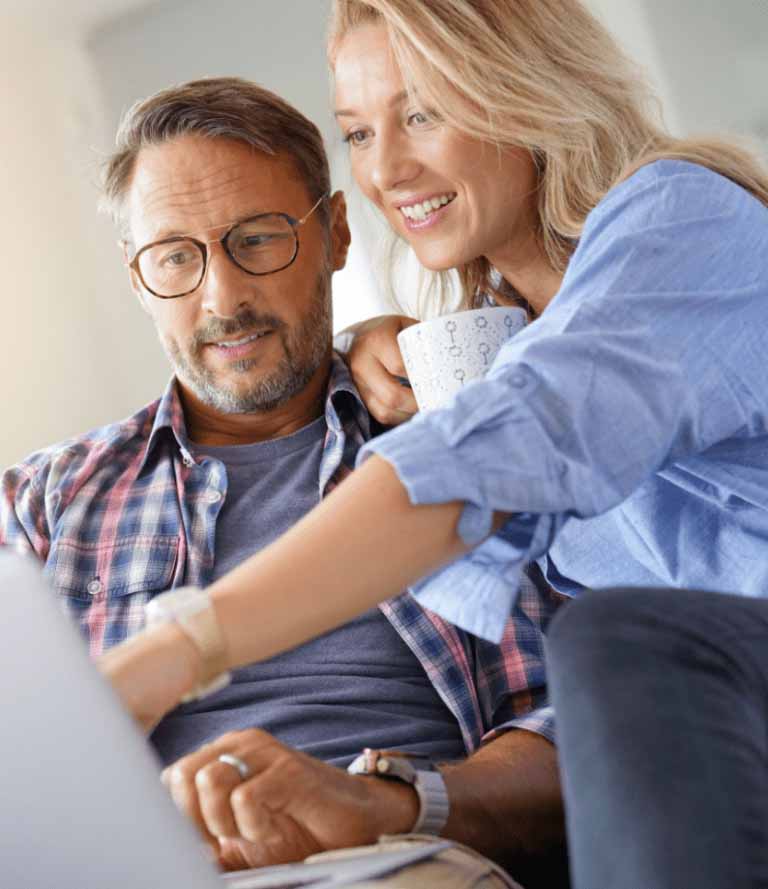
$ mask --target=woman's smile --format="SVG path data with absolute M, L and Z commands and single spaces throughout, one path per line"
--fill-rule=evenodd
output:
M 342 39 L 335 58 L 336 116 L 349 149 L 352 174 L 365 196 L 383 212 L 393 230 L 410 243 L 422 265 L 435 271 L 457 267 L 481 257 L 503 262 L 507 252 L 519 258 L 531 251 L 535 219 L 536 172 L 530 154 L 521 149 L 498 146 L 466 134 L 443 122 L 435 112 L 420 105 L 417 97 L 409 93 L 390 49 L 385 27 L 374 24 L 355 28 Z

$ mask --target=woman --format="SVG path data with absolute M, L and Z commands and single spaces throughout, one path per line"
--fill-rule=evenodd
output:
M 421 589 L 422 602 L 470 631 L 493 638 L 499 630 L 523 563 L 538 558 L 553 585 L 571 594 L 592 587 L 705 588 L 757 596 L 768 590 L 768 496 L 765 492 L 768 375 L 761 348 L 768 303 L 768 178 L 748 155 L 720 142 L 680 142 L 667 137 L 645 110 L 646 94 L 607 34 L 575 0 L 337 0 L 329 52 L 336 76 L 336 110 L 358 184 L 429 269 L 459 269 L 468 304 L 480 293 L 529 305 L 536 320 L 503 349 L 486 379 L 465 388 L 448 408 L 417 418 L 365 446 L 359 470 L 287 535 L 208 590 L 221 642 L 217 669 L 265 658 L 352 617 L 468 552 Z M 634 815 L 603 778 L 622 776 L 623 735 L 605 716 L 629 717 L 638 710 L 596 684 L 610 657 L 585 665 L 568 627 L 585 625 L 567 614 L 556 629 L 555 671 L 576 886 L 680 886 L 679 857 L 702 875 L 699 885 L 734 886 L 768 873 L 744 845 L 766 848 L 749 796 L 741 793 L 741 817 L 717 822 L 719 848 L 699 825 L 663 844 L 652 830 L 637 831 Z M 107 655 L 103 666 L 134 713 L 150 724 L 213 670 L 178 626 L 168 625 L 137 637 Z M 641 787 L 670 814 L 663 826 L 686 828 L 702 805 L 677 807 L 687 795 L 658 768 Z M 643 596 L 647 626 L 697 595 Z M 658 707 L 676 768 L 685 763 L 672 707 Z M 726 617 L 745 613 L 737 596 L 715 596 L 723 640 L 733 638 Z M 363 385 L 395 409 L 410 410 L 386 394 L 394 382 L 373 362 L 378 380 Z M 619 639 L 627 595 L 599 600 L 598 615 L 613 608 Z M 606 826 L 635 838 L 631 856 L 600 830 Z M 740 762 L 742 780 L 754 778 L 756 764 Z M 755 739 L 765 732 L 765 719 L 750 722 Z M 747 686 L 759 690 L 768 665 Z M 636 760 L 650 755 L 652 745 L 641 744 Z M 569 710 L 576 699 L 584 728 Z

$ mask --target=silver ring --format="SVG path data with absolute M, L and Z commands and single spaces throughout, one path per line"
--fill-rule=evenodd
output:
M 242 781 L 244 781 L 251 777 L 252 772 L 249 766 L 241 758 L 229 753 L 224 753 L 218 757 L 218 761 L 226 764 L 234 768 L 238 773 Z

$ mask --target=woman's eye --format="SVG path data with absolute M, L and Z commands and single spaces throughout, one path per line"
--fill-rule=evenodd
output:
M 411 124 L 421 125 L 429 123 L 430 119 L 426 113 L 419 111 L 411 113 L 408 117 L 408 123 Z
M 357 130 L 353 130 L 347 133 L 344 137 L 344 142 L 353 145 L 360 145 L 364 144 L 368 137 L 368 134 L 366 130 L 359 129 Z

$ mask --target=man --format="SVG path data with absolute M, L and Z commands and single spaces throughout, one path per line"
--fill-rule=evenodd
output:
M 167 589 L 189 584 L 204 587 L 285 531 L 351 470 L 357 448 L 372 433 L 370 420 L 331 342 L 331 273 L 343 267 L 349 242 L 343 194 L 331 194 L 327 160 L 317 128 L 281 99 L 243 80 L 219 79 L 194 82 L 159 93 L 132 109 L 120 129 L 119 148 L 106 170 L 105 195 L 124 237 L 124 255 L 134 293 L 154 323 L 175 374 L 163 397 L 128 419 L 36 454 L 3 475 L 0 503 L 0 542 L 37 554 L 66 607 L 79 622 L 94 658 L 143 626 L 145 604 Z M 227 867 L 272 863 L 411 829 L 426 807 L 409 784 L 347 774 L 329 765 L 347 765 L 363 747 L 405 749 L 441 763 L 450 807 L 446 824 L 432 827 L 506 863 L 551 848 L 563 831 L 556 766 L 545 699 L 541 630 L 560 599 L 528 582 L 500 647 L 475 639 L 422 610 L 407 593 L 296 651 L 238 671 L 229 687 L 180 707 L 158 725 L 151 739 L 166 764 L 184 757 L 166 772 L 174 798 L 201 826 Z M 281 836 L 265 838 L 258 825 L 265 805 L 273 812 L 280 796 L 286 816 Z

